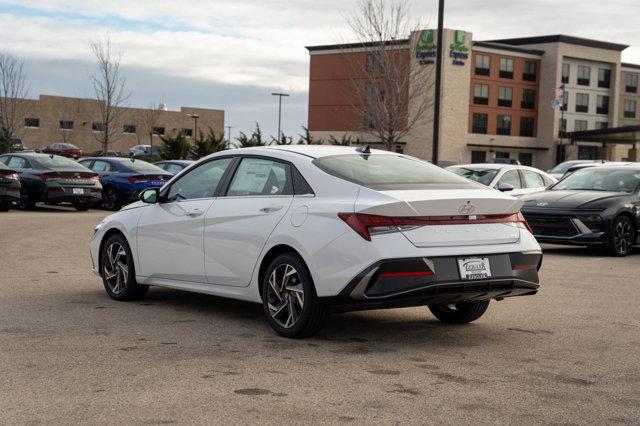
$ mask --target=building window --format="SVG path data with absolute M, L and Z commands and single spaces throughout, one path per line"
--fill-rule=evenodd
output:
M 472 150 L 471 153 L 471 163 L 485 163 L 486 161 L 486 151 L 478 151 Z
M 602 130 L 604 130 L 608 128 L 608 122 L 597 122 L 596 124 L 596 128 Z
M 188 138 L 192 138 L 193 136 L 193 129 L 191 128 L 183 128 L 182 127 L 181 132 L 184 136 Z
M 570 64 L 566 63 L 563 63 L 562 66 L 562 73 L 561 82 L 564 83 L 569 83 L 570 75 Z
M 160 135 L 164 135 L 165 133 L 165 127 L 154 127 L 153 130 L 153 134 Z
M 512 105 L 512 88 L 508 87 L 499 87 L 499 89 L 498 106 L 505 107 L 511 107 Z
M 488 105 L 489 101 L 488 96 L 489 90 L 489 86 L 484 84 L 476 84 L 474 87 L 474 104 Z
M 527 137 L 533 137 L 534 135 L 534 118 L 532 117 L 521 117 L 520 120 L 520 136 Z
M 490 76 L 490 56 L 486 55 L 476 55 L 475 62 L 475 74 L 477 75 Z
M 638 85 L 638 75 L 636 74 L 626 74 L 625 79 L 625 91 L 629 93 L 637 93 Z
M 499 151 L 495 153 L 495 158 L 500 159 L 510 159 L 510 153 L 508 152 L 499 152 Z
M 368 129 L 372 129 L 376 127 L 375 124 L 375 115 L 371 112 L 365 111 L 363 117 L 363 124 L 364 128 Z
M 380 91 L 377 85 L 370 83 L 366 83 L 364 87 L 364 92 L 365 100 L 368 102 L 374 102 L 379 101 L 381 97 L 380 95 Z
M 481 134 L 487 134 L 488 120 L 488 115 L 485 113 L 473 113 L 472 133 Z
M 396 145 L 395 150 L 396 154 L 397 153 L 403 154 L 404 152 L 403 147 L 400 145 Z
M 568 107 L 569 94 L 568 91 L 565 90 L 563 93 L 563 97 L 562 108 L 563 111 L 567 111 Z
M 97 132 L 103 132 L 105 127 L 103 123 L 99 122 L 93 122 L 92 125 L 92 131 Z
M 126 134 L 135 134 L 136 132 L 136 126 L 134 125 L 128 124 L 130 125 L 124 125 L 123 128 L 123 132 Z
M 382 68 L 380 60 L 380 56 L 377 54 L 367 54 L 366 59 L 366 63 L 365 67 L 367 72 L 381 72 Z
M 500 135 L 511 135 L 511 116 L 507 115 L 498 115 L 497 118 L 497 134 Z
M 532 153 L 519 153 L 518 158 L 519 162 L 523 165 L 528 166 L 532 166 L 532 163 L 533 157 Z
M 597 97 L 597 111 L 596 109 L 597 114 L 608 114 L 609 110 L 609 96 L 599 95 Z
M 636 100 L 628 99 L 624 101 L 624 106 L 623 110 L 624 118 L 635 118 L 636 114 Z
M 32 128 L 39 128 L 39 119 L 37 118 L 26 118 L 25 117 L 24 122 L 25 127 Z
M 72 130 L 74 126 L 74 121 L 62 120 L 60 121 L 59 122 L 59 129 L 66 130 Z
M 536 63 L 532 61 L 524 61 L 524 66 L 522 79 L 525 81 L 536 81 Z
M 511 79 L 513 78 L 513 74 L 514 64 L 513 59 L 506 58 L 502 58 L 500 59 L 500 63 L 499 74 L 500 78 L 506 78 Z
M 576 95 L 576 104 L 575 111 L 578 112 L 588 113 L 589 95 L 590 94 L 578 93 Z
M 574 126 L 574 130 L 575 132 L 584 131 L 588 130 L 588 124 L 587 120 L 575 120 Z
M 521 108 L 524 109 L 534 109 L 535 107 L 535 90 L 531 89 L 523 89 L 522 93 Z
M 580 85 L 585 86 L 589 86 L 590 84 L 590 74 L 591 68 L 588 66 L 579 65 L 578 67 L 577 84 Z
M 612 70 L 600 68 L 598 71 L 598 87 L 603 88 L 610 88 L 611 71 Z
M 567 123 L 567 119 L 563 119 L 561 118 L 559 122 L 559 137 L 563 137 L 566 135 Z

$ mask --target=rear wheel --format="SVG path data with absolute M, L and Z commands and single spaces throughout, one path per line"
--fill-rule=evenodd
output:
M 35 202 L 32 196 L 29 192 L 27 188 L 23 187 L 21 190 L 21 195 L 18 204 L 19 209 L 24 210 L 32 210 L 35 206 Z
M 263 281 L 262 296 L 265 314 L 270 325 L 281 336 L 289 338 L 298 338 L 312 336 L 320 330 L 327 317 L 327 310 L 318 299 L 312 279 L 306 266 L 297 256 L 291 253 L 287 253 L 276 257 L 268 267 Z
M 10 202 L 1 202 L 0 205 L 0 211 L 4 212 L 9 211 L 12 205 L 12 203 Z
M 478 319 L 486 312 L 490 302 L 488 299 L 484 301 L 464 302 L 447 304 L 431 305 L 428 306 L 433 315 L 441 321 L 446 323 L 457 324 L 469 323 Z
M 138 300 L 144 297 L 148 290 L 148 286 L 137 284 L 135 277 L 135 269 L 131 252 L 128 244 L 123 236 L 117 234 L 110 237 L 105 244 L 101 258 L 101 275 L 106 292 L 112 299 L 122 301 Z
M 114 211 L 120 209 L 119 199 L 118 201 L 117 191 L 113 188 L 108 188 L 103 191 L 102 195 L 103 199 L 102 199 L 104 207 L 108 210 Z
M 610 254 L 614 256 L 621 257 L 627 256 L 630 253 L 635 241 L 635 233 L 632 220 L 625 216 L 619 216 L 614 222 L 612 227 L 610 239 L 609 243 L 607 247 Z

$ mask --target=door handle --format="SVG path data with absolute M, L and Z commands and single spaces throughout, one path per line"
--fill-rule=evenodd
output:
M 272 206 L 268 207 L 265 207 L 260 209 L 260 212 L 265 213 L 271 213 L 276 212 L 282 209 L 284 207 L 282 206 Z
M 202 215 L 204 212 L 204 210 L 200 209 L 192 209 L 190 210 L 185 210 L 186 215 L 190 217 L 196 217 Z

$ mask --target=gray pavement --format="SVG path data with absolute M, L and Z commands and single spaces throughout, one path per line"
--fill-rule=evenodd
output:
M 424 307 L 333 315 L 317 338 L 293 341 L 277 337 L 269 328 L 258 305 L 152 287 L 145 301 L 118 303 L 107 298 L 100 280 L 90 272 L 88 244 L 93 228 L 107 212 L 40 208 L 36 211 L 0 213 L 0 423 L 270 423 L 380 423 L 494 423 L 598 423 L 640 423 L 640 248 L 626 259 L 611 258 L 583 248 L 546 247 L 539 295 L 492 303 L 486 316 L 471 325 L 449 326 L 439 323 Z

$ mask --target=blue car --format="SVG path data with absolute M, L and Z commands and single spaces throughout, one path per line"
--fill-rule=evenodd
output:
M 117 210 L 122 206 L 138 200 L 139 193 L 150 187 L 160 187 L 173 177 L 170 173 L 145 161 L 135 159 L 112 157 L 94 157 L 80 160 L 79 163 L 97 173 L 103 188 L 102 195 L 102 205 L 109 210 Z

